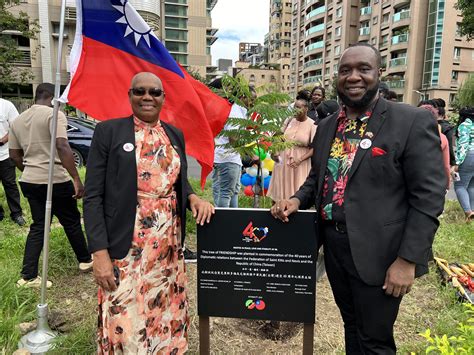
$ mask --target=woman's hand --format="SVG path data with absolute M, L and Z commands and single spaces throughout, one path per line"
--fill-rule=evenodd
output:
M 215 212 L 214 206 L 210 203 L 200 198 L 196 194 L 191 194 L 188 198 L 190 203 L 190 207 L 192 212 L 193 217 L 196 219 L 196 224 L 204 225 L 204 221 L 205 222 L 209 223 L 212 216 Z
M 117 286 L 113 270 L 113 265 L 107 250 L 105 248 L 104 250 L 95 251 L 93 259 L 93 273 L 96 283 L 106 291 L 112 291 L 116 290 Z
M 292 159 L 292 161 L 289 165 L 290 167 L 295 169 L 296 168 L 301 164 L 301 160 L 297 158 L 293 158 L 295 159 Z

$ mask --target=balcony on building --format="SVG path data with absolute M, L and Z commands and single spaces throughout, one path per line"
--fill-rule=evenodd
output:
M 317 49 L 320 49 L 324 47 L 324 41 L 320 40 L 322 41 L 315 42 L 310 44 L 304 48 L 304 53 L 307 53 Z
M 370 18 L 371 13 L 372 9 L 371 6 L 365 6 L 360 9 L 360 12 L 361 20 L 366 20 Z
M 395 8 L 405 5 L 410 4 L 411 0 L 393 0 L 393 3 L 392 4 L 394 8 Z
M 23 66 L 30 67 L 31 65 L 31 54 L 30 47 L 19 47 L 16 49 L 18 49 L 20 56 L 12 61 L 13 66 Z
M 392 36 L 391 42 L 392 46 L 395 45 L 402 43 L 407 43 L 408 41 L 409 34 L 407 33 L 403 33 L 401 34 L 397 34 L 399 35 Z
M 316 75 L 312 76 L 309 76 L 303 79 L 303 84 L 305 84 L 320 83 L 322 80 L 322 75 Z
M 393 80 L 388 80 L 385 82 L 390 89 L 404 89 L 405 87 L 405 80 L 403 79 L 397 79 Z
M 311 11 L 305 15 L 305 20 L 307 21 L 317 16 L 325 13 L 326 9 L 326 7 L 325 6 L 321 6 Z
M 313 34 L 319 32 L 324 31 L 325 27 L 325 24 L 323 23 L 319 23 L 321 24 L 318 24 L 309 28 L 309 29 L 305 31 L 305 36 L 308 37 Z
M 320 65 L 324 64 L 323 63 L 323 59 L 322 57 L 318 57 L 320 58 L 313 59 L 306 62 L 303 67 L 305 69 Z
M 370 28 L 369 26 L 366 26 L 359 28 L 359 41 L 364 41 L 369 40 L 370 34 Z
M 395 13 L 394 14 L 392 18 L 393 28 L 398 27 L 405 26 L 409 26 L 410 22 L 410 10 L 408 9 L 404 9 L 400 11 Z
M 395 67 L 402 66 L 406 66 L 407 64 L 407 57 L 397 57 L 399 58 L 394 58 L 390 60 L 389 65 L 390 68 Z

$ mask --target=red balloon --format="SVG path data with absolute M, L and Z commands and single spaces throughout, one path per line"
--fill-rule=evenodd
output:
M 252 186 L 251 185 L 247 185 L 249 186 L 246 186 L 244 190 L 244 194 L 247 196 L 253 196 L 254 194 L 252 190 Z

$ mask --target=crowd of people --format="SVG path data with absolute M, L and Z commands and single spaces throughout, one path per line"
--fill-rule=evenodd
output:
M 295 115 L 286 120 L 281 130 L 286 139 L 295 143 L 292 147 L 272 155 L 275 164 L 268 194 L 274 202 L 270 212 L 276 218 L 286 223 L 297 210 L 314 208 L 318 214 L 315 233 L 323 246 L 327 275 L 344 323 L 346 350 L 348 354 L 363 353 L 394 354 L 396 350 L 393 329 L 401 300 L 411 289 L 415 278 L 427 273 L 433 240 L 451 179 L 468 223 L 474 219 L 474 108 L 462 108 L 456 127 L 447 122 L 445 101 L 438 99 L 422 101 L 419 108 L 396 102 L 396 97 L 381 82 L 381 58 L 377 48 L 359 42 L 345 50 L 339 61 L 337 88 L 339 101 L 326 100 L 324 87 L 299 92 L 293 104 Z M 182 353 L 186 351 L 189 322 L 185 264 L 186 208 L 190 209 L 198 224 L 208 223 L 215 212 L 214 207 L 237 208 L 243 157 L 221 145 L 233 142 L 225 137 L 217 137 L 212 181 L 214 205 L 197 197 L 188 181 L 184 138 L 180 130 L 160 120 L 160 113 L 165 97 L 161 79 L 151 73 L 139 73 L 131 81 L 129 95 L 133 116 L 98 123 L 96 127 L 88 160 L 85 188 L 78 174 L 67 139 L 67 120 L 61 112 L 58 118 L 52 211 L 63 227 L 82 271 L 92 271 L 98 287 L 98 353 Z M 37 87 L 34 106 L 19 115 L 10 102 L 0 99 L 0 174 L 12 220 L 20 226 L 25 225 L 14 166 L 21 171 L 20 188 L 30 207 L 33 222 L 27 237 L 19 287 L 38 287 L 41 283 L 38 273 L 38 262 L 42 247 L 51 132 L 53 84 L 44 83 Z M 247 108 L 233 103 L 229 117 L 247 118 Z M 83 234 L 77 200 L 84 196 L 84 219 L 87 241 Z M 5 217 L 0 203 L 0 220 Z M 225 130 L 236 129 L 226 124 Z

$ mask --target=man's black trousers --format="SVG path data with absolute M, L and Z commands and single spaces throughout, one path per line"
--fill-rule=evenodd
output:
M 16 183 L 16 177 L 15 166 L 13 162 L 10 158 L 0 161 L 0 181 L 2 182 L 8 206 L 10 210 L 11 219 L 22 215 L 22 211 L 20 203 L 20 195 L 18 187 Z M 0 205 L 0 216 L 4 217 L 4 212 L 1 202 Z
M 360 278 L 354 264 L 347 234 L 337 231 L 334 225 L 329 224 L 322 227 L 326 270 L 336 302 L 339 308 L 344 322 L 346 354 L 396 354 L 396 348 L 393 336 L 393 326 L 397 316 L 401 299 L 385 295 L 382 285 L 378 286 L 370 286 L 363 282 Z
M 35 184 L 20 182 L 20 184 L 23 194 L 28 200 L 30 207 L 33 221 L 27 238 L 21 274 L 26 281 L 37 277 L 38 273 L 38 264 L 43 245 L 45 218 L 45 207 L 47 191 L 47 184 Z M 67 237 L 79 262 L 89 262 L 91 257 L 88 251 L 84 235 L 81 226 L 80 213 L 77 206 L 77 201 L 72 197 L 75 193 L 72 181 L 62 183 L 54 184 L 52 196 L 52 215 L 56 216 L 63 227 Z

